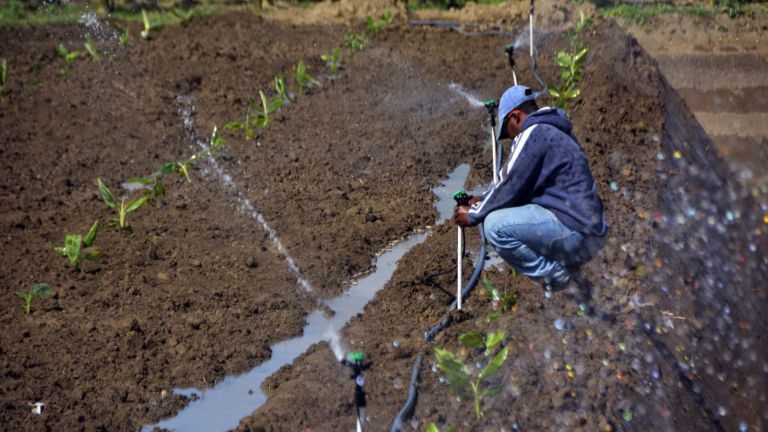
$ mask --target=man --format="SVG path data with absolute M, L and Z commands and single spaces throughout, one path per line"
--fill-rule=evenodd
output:
M 472 197 L 469 206 L 458 206 L 455 211 L 455 222 L 461 226 L 472 226 L 484 222 L 485 237 L 503 259 L 520 273 L 541 281 L 547 291 L 565 288 L 579 266 L 593 257 L 602 246 L 608 228 L 604 218 L 603 208 L 583 149 L 571 132 L 572 127 L 563 110 L 548 108 L 539 109 L 535 102 L 536 94 L 529 88 L 522 86 L 512 86 L 502 95 L 499 106 L 500 139 L 514 138 L 506 165 L 501 166 L 499 183 L 481 197 Z

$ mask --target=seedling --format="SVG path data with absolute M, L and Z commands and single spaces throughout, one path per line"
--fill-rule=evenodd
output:
M 234 121 L 226 124 L 223 128 L 230 130 L 245 130 L 245 140 L 251 139 L 255 137 L 255 132 L 251 126 L 250 118 L 251 112 L 251 108 L 250 105 L 246 112 L 245 122 Z
M 180 24 L 185 28 L 191 20 L 195 15 L 195 9 L 184 10 L 177 8 L 171 12 L 179 19 Z
M 280 75 L 275 77 L 275 89 L 277 93 L 277 97 L 283 101 L 283 104 L 286 104 L 292 100 L 292 96 L 289 92 L 284 77 Z
M 425 432 L 440 432 L 439 428 L 434 424 L 436 423 L 430 423 L 427 428 Z M 444 431 L 446 432 L 453 432 L 453 428 L 449 428 Z
M 385 10 L 382 15 L 381 19 L 375 20 L 375 22 L 371 16 L 366 16 L 366 27 L 367 25 L 366 33 L 368 36 L 372 36 L 381 31 L 392 23 L 393 17 L 391 13 L 387 10 Z
M 130 34 L 128 29 L 124 29 L 126 30 L 119 36 L 118 42 L 120 46 L 123 46 L 130 42 Z
M 140 32 L 140 36 L 144 39 L 149 39 L 150 35 L 150 31 L 157 27 L 150 20 L 146 11 L 146 10 L 142 9 L 142 17 L 144 28 L 144 30 Z
M 33 78 L 30 82 L 30 86 L 31 85 L 35 86 L 40 84 L 40 82 L 41 64 L 36 62 L 32 66 L 33 74 Z
M 478 419 L 482 416 L 482 401 L 485 397 L 499 394 L 503 389 L 503 385 L 495 385 L 485 386 L 498 372 L 508 357 L 508 347 L 504 345 L 491 359 L 485 367 L 481 370 L 476 378 L 470 373 L 470 369 L 461 358 L 449 351 L 436 347 L 434 349 L 438 363 L 438 369 L 443 373 L 450 384 L 453 394 L 457 396 L 460 401 L 468 400 L 467 389 L 471 388 L 475 414 Z M 490 356 L 490 350 L 501 342 L 504 337 L 504 332 L 490 333 L 486 339 L 475 333 L 460 336 L 460 341 L 469 348 L 485 348 L 486 356 Z
M 84 45 L 87 51 L 90 55 L 93 60 L 98 62 L 99 60 L 100 62 L 101 57 L 90 34 L 86 34 L 86 41 Z
M 86 252 L 86 249 L 90 248 L 95 240 L 99 227 L 98 220 L 96 220 L 86 235 L 84 240 L 80 234 L 71 234 L 65 236 L 65 242 L 63 247 L 56 247 L 55 250 L 62 255 L 68 258 L 71 265 L 74 269 L 78 269 L 83 258 L 90 260 L 95 260 L 101 257 L 101 253 L 97 250 L 93 249 Z
M 307 72 L 307 68 L 305 62 L 301 59 L 296 66 L 294 75 L 295 81 L 298 87 L 298 93 L 300 94 L 308 90 L 313 86 L 318 86 L 321 84 L 316 80 Z
M 487 318 L 488 321 L 492 321 L 499 318 L 501 314 L 509 309 L 517 303 L 517 292 L 514 292 L 507 294 L 506 289 L 502 295 L 492 284 L 485 275 L 483 278 L 483 285 L 486 292 L 492 300 L 492 306 L 494 311 Z
M 74 62 L 80 55 L 80 51 L 72 50 L 74 51 L 69 51 L 63 44 L 59 44 L 56 51 L 59 56 L 65 60 L 65 65 L 60 68 L 61 75 L 65 75 L 68 73 L 69 69 Z
M 26 314 L 30 313 L 31 302 L 34 297 L 38 297 L 50 295 L 52 291 L 51 287 L 47 284 L 43 283 L 38 283 L 32 287 L 28 293 L 26 292 L 17 291 L 16 294 L 19 297 L 24 301 L 22 308 Z
M 226 145 L 228 141 L 218 135 L 217 126 L 214 126 L 212 134 L 210 140 L 210 150 L 215 151 Z
M 262 128 L 269 124 L 269 117 L 270 111 L 269 104 L 266 97 L 262 90 L 259 91 L 261 103 L 261 110 L 256 110 L 256 117 L 252 120 L 252 125 L 257 128 Z
M 185 177 L 188 183 L 192 181 L 191 180 L 189 174 L 189 166 L 190 160 L 186 160 L 182 162 L 177 162 L 177 164 L 178 172 Z
M 575 86 L 583 79 L 583 64 L 590 49 L 586 47 L 575 53 L 570 53 L 563 51 L 557 53 L 555 59 L 556 64 L 564 69 L 561 73 L 562 84 L 559 86 L 548 85 L 546 90 L 556 98 L 555 106 L 565 109 L 569 101 L 578 97 L 581 93 L 581 90 Z
M 118 217 L 111 220 L 108 224 L 109 227 L 114 228 L 118 227 L 123 230 L 130 232 L 132 232 L 132 227 L 126 224 L 126 218 L 127 214 L 137 211 L 149 201 L 149 196 L 145 195 L 126 202 L 125 196 L 121 199 L 119 207 L 112 193 L 99 177 L 97 180 L 98 187 L 102 200 L 111 208 L 117 211 Z
M 364 50 L 370 42 L 368 36 L 364 34 L 360 34 L 350 31 L 345 34 L 344 39 L 344 44 L 348 49 L 348 53 L 350 57 L 354 56 L 356 52 Z
M 143 186 L 142 191 L 145 196 L 147 196 L 149 201 L 153 203 L 157 203 L 160 197 L 166 194 L 166 188 L 159 175 L 161 173 L 157 173 L 149 177 L 134 177 L 127 180 L 126 183 L 138 183 Z
M 325 54 L 321 55 L 321 60 L 325 61 L 331 73 L 335 73 L 339 70 L 340 62 L 341 49 L 337 46 L 331 54 Z
M 8 71 L 7 62 L 4 58 L 0 63 L 0 100 L 2 100 L 6 85 L 7 85 L 7 77 Z

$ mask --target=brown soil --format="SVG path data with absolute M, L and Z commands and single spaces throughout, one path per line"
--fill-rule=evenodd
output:
M 52 50 L 61 42 L 73 48 L 82 45 L 83 28 L 0 30 L 12 76 L 32 76 L 32 64 L 42 64 L 41 85 L 13 79 L 0 109 L 2 265 L 6 301 L 0 307 L 0 397 L 2 430 L 133 430 L 176 412 L 185 401 L 169 395 L 172 387 L 208 386 L 229 374 L 244 372 L 270 356 L 269 344 L 300 333 L 303 318 L 321 299 L 340 293 L 355 275 L 368 270 L 372 257 L 390 242 L 435 221 L 430 188 L 453 167 L 461 162 L 486 163 L 484 110 L 473 110 L 447 86 L 456 81 L 482 99 L 496 97 L 511 79 L 501 50 L 509 38 L 489 36 L 466 37 L 447 30 L 399 27 L 381 33 L 372 47 L 350 59 L 336 76 L 325 76 L 319 56 L 339 45 L 346 29 L 321 19 L 302 25 L 259 17 L 245 10 L 162 30 L 147 42 L 135 38 L 127 48 L 110 45 L 110 55 L 99 63 L 80 58 L 65 77 Z M 624 313 L 616 326 L 578 315 L 578 304 L 565 294 L 545 301 L 538 287 L 526 279 L 490 272 L 495 283 L 520 292 L 520 304 L 494 324 L 508 333 L 512 360 L 502 372 L 506 393 L 486 402 L 486 417 L 475 423 L 468 405 L 458 405 L 430 370 L 432 355 L 428 346 L 416 416 L 420 430 L 430 420 L 462 430 L 496 428 L 518 421 L 527 429 L 595 430 L 609 425 L 648 430 L 666 426 L 679 430 L 707 430 L 712 424 L 700 416 L 701 406 L 679 385 L 673 368 L 659 361 L 664 380 L 633 424 L 620 421 L 646 378 L 631 367 L 645 346 L 616 349 L 617 341 L 645 341 L 627 306 L 631 298 L 657 289 L 644 271 L 655 256 L 654 214 L 666 182 L 658 173 L 676 169 L 659 161 L 656 154 L 674 142 L 664 111 L 666 85 L 643 50 L 612 23 L 598 19 L 587 39 L 592 50 L 582 97 L 570 110 L 607 206 L 612 233 L 605 251 L 585 270 L 596 285 L 600 308 Z M 451 266 L 454 229 L 446 223 L 407 255 L 393 279 L 344 332 L 348 348 L 365 351 L 375 363 L 368 375 L 369 412 L 372 430 L 385 430 L 405 398 L 411 364 L 422 347 L 422 333 L 440 319 L 449 298 L 422 281 L 425 275 Z M 101 176 L 116 193 L 122 180 L 152 172 L 163 162 L 186 159 L 196 149 L 182 125 L 176 98 L 191 94 L 196 98 L 194 122 L 205 137 L 214 127 L 245 116 L 246 105 L 279 74 L 289 75 L 300 58 L 324 84 L 283 109 L 253 142 L 231 134 L 218 163 L 237 183 L 237 191 L 223 186 L 207 161 L 195 166 L 190 184 L 181 178 L 167 178 L 168 194 L 156 205 L 128 215 L 135 232 L 127 234 L 104 227 L 112 215 L 98 196 L 94 179 Z M 249 430 L 340 430 L 352 428 L 351 383 L 324 343 L 317 346 L 264 383 L 271 401 L 240 425 Z M 103 223 L 95 244 L 106 256 L 76 272 L 54 250 L 68 233 L 85 232 L 95 218 Z M 457 350 L 456 335 L 471 329 L 487 330 L 488 299 L 476 294 L 435 343 Z M 276 232 L 315 291 L 306 294 L 260 225 L 238 205 L 237 196 L 248 198 Z M 31 315 L 22 315 L 13 292 L 43 281 L 54 286 L 55 295 L 33 301 Z M 543 49 L 539 67 L 546 80 L 556 76 L 551 53 L 568 45 L 562 34 L 554 34 Z M 751 424 L 759 424 L 759 400 L 741 410 Z M 574 325 L 567 336 L 552 327 L 555 317 L 568 318 Z M 32 415 L 28 403 L 46 402 L 44 415 Z M 520 76 L 529 77 L 527 60 L 519 58 Z M 447 287 L 455 283 L 448 274 L 438 279 Z M 568 378 L 566 365 L 574 365 L 575 378 Z M 616 193 L 608 186 L 615 181 L 622 187 Z

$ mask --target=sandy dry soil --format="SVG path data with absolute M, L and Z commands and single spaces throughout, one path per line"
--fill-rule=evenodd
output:
M 174 387 L 211 385 L 226 375 L 242 373 L 270 356 L 269 345 L 297 334 L 318 300 L 340 293 L 386 244 L 435 222 L 430 188 L 459 162 L 481 166 L 489 159 L 484 110 L 473 109 L 448 86 L 457 82 L 481 99 L 496 97 L 511 81 L 502 48 L 513 35 L 466 36 L 450 30 L 407 26 L 402 18 L 331 77 L 318 57 L 340 44 L 347 26 L 383 6 L 374 1 L 368 10 L 343 2 L 299 24 L 277 13 L 264 18 L 244 10 L 164 29 L 145 42 L 137 38 L 122 48 L 109 28 L 92 29 L 108 55 L 99 63 L 80 58 L 64 76 L 53 50 L 61 42 L 73 49 L 83 44 L 84 27 L 0 30 L 4 56 L 23 80 L 13 80 L 0 107 L 2 277 L 5 300 L 0 307 L 0 397 L 2 430 L 133 430 L 177 411 L 186 401 L 169 393 Z M 609 322 L 583 314 L 569 292 L 547 300 L 532 281 L 490 271 L 494 283 L 521 294 L 518 307 L 490 325 L 484 322 L 490 302 L 478 293 L 469 299 L 466 312 L 454 313 L 454 324 L 435 343 L 457 351 L 459 333 L 504 329 L 512 355 L 499 377 L 506 391 L 486 402 L 486 417 L 475 422 L 469 404 L 458 404 L 432 370 L 431 346 L 423 347 L 421 334 L 440 319 L 450 298 L 423 280 L 426 275 L 454 265 L 452 225 L 436 226 L 428 242 L 410 251 L 393 279 L 344 332 L 348 348 L 367 352 L 375 365 L 368 375 L 370 429 L 384 431 L 404 400 L 411 365 L 420 349 L 427 349 L 414 421 L 419 430 L 429 421 L 461 430 L 511 429 L 516 421 L 524 430 L 653 430 L 735 430 L 743 419 L 759 429 L 765 425 L 764 365 L 765 285 L 762 224 L 747 193 L 728 174 L 699 127 L 643 49 L 612 22 L 598 19 L 582 37 L 591 48 L 582 98 L 570 108 L 578 135 L 591 161 L 612 229 L 606 249 L 585 270 L 595 286 L 595 306 L 620 315 Z M 100 176 L 115 192 L 126 178 L 152 173 L 163 162 L 183 160 L 199 149 L 182 122 L 185 110 L 200 136 L 207 137 L 214 126 L 244 117 L 247 104 L 279 74 L 289 75 L 300 58 L 323 84 L 282 109 L 253 141 L 231 133 L 218 161 L 196 163 L 189 183 L 181 177 L 166 177 L 167 194 L 154 205 L 129 215 L 132 235 L 105 227 L 112 214 L 99 198 L 95 180 Z M 352 428 L 351 383 L 325 344 L 319 344 L 264 384 L 271 401 L 240 424 L 243 430 L 344 430 Z M 103 224 L 95 243 L 105 256 L 74 271 L 54 250 L 69 233 L 84 233 L 96 218 Z M 540 70 L 546 81 L 557 75 L 552 52 L 568 47 L 567 36 L 555 31 L 541 42 Z M 51 283 L 55 295 L 33 301 L 32 314 L 22 315 L 13 293 L 38 282 Z M 278 236 L 300 270 L 298 275 L 244 204 L 250 201 Z M 721 305 L 727 304 L 738 335 L 722 329 Z M 573 6 L 554 8 L 552 22 L 573 20 Z M 523 29 L 521 8 L 502 24 L 506 30 Z M 714 246 L 740 252 L 703 254 L 702 238 Z M 738 229 L 724 220 L 723 208 L 738 210 Z M 31 85 L 33 63 L 42 64 L 41 84 Z M 45 401 L 45 414 L 31 415 L 29 402 Z M 489 179 L 487 169 L 472 173 L 474 184 Z M 519 57 L 520 73 L 527 81 L 529 61 Z M 719 403 L 732 414 L 711 419 Z M 678 215 L 689 215 L 692 207 L 694 224 L 678 223 Z M 232 184 L 221 183 L 215 165 L 228 174 Z M 567 322 L 564 332 L 552 326 L 556 318 Z M 297 278 L 305 278 L 313 290 L 302 290 Z M 178 97 L 194 96 L 194 110 Z M 438 281 L 450 287 L 455 281 L 447 274 Z M 663 311 L 681 318 L 668 325 Z

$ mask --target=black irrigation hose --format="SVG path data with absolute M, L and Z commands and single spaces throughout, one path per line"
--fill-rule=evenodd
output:
M 403 431 L 403 425 L 413 413 L 415 406 L 417 395 L 417 383 L 422 362 L 424 355 L 424 348 L 422 348 L 412 369 L 408 397 L 405 403 L 393 421 L 391 428 L 391 432 L 399 432 Z M 476 284 L 484 266 L 486 251 L 484 231 L 483 224 L 479 224 L 478 227 L 480 235 L 480 252 L 472 276 L 461 292 L 462 298 L 469 294 Z M 441 331 L 451 323 L 450 313 L 446 313 L 439 324 L 424 334 L 424 341 L 429 342 Z M 458 298 L 448 308 L 449 312 L 457 306 Z
M 451 297 L 455 299 L 455 295 L 453 293 L 446 289 L 433 278 L 444 275 L 456 269 L 456 265 L 452 265 L 449 269 L 429 274 L 423 277 L 418 283 L 428 283 L 439 289 Z

